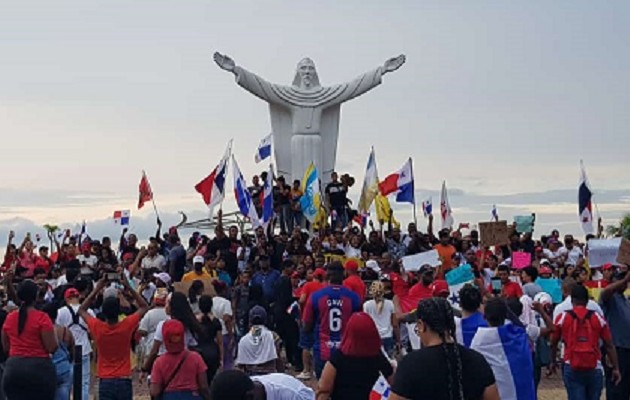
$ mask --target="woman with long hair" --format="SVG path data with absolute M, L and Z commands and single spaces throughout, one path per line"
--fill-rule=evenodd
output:
M 187 296 L 182 293 L 174 292 L 167 301 L 166 308 L 166 312 L 170 317 L 170 319 L 175 319 L 181 322 L 185 328 L 185 334 L 184 339 L 187 347 L 195 347 L 198 343 L 198 339 L 203 337 L 203 328 L 193 313 L 188 300 Z M 149 355 L 144 363 L 143 370 L 146 373 L 150 371 L 154 361 L 159 356 L 166 353 L 166 349 L 163 342 L 162 331 L 162 327 L 165 321 L 163 321 L 157 324 L 153 342 L 153 346 Z
M 372 299 L 365 302 L 363 306 L 363 311 L 369 315 L 375 323 L 382 341 L 385 350 L 389 357 L 393 357 L 396 343 L 395 337 L 399 337 L 398 328 L 395 319 L 395 310 L 393 301 L 385 298 L 385 288 L 383 283 L 379 281 L 373 281 L 369 291 Z
M 206 372 L 208 382 L 211 382 L 218 370 L 222 367 L 223 359 L 223 342 L 222 327 L 219 321 L 212 313 L 213 299 L 210 295 L 202 295 L 199 300 L 200 315 L 199 319 L 204 331 L 204 337 L 199 339 L 197 349 L 201 354 L 208 368 Z
M 57 386 L 55 394 L 55 400 L 69 400 L 73 382 L 73 366 L 72 362 L 75 342 L 73 335 L 67 327 L 59 325 L 55 323 L 58 313 L 56 305 L 52 303 L 45 306 L 43 311 L 47 313 L 53 323 L 59 346 L 56 351 L 52 355 L 52 360 L 55 367 L 57 380 Z M 77 289 L 68 289 L 72 291 Z
M 363 400 L 369 397 L 371 390 L 381 374 L 391 381 L 394 372 L 391 363 L 381 350 L 381 339 L 375 323 L 367 313 L 359 312 L 353 314 L 346 325 L 343 335 L 340 349 L 332 354 L 330 360 L 326 362 L 319 383 L 317 399 L 322 400 L 328 399 L 337 400 Z
M 3 350 L 10 356 L 6 362 L 2 385 L 7 398 L 11 400 L 18 399 L 34 399 L 53 400 L 57 384 L 55 368 L 50 357 L 58 348 L 57 339 L 53 324 L 48 315 L 34 308 L 39 288 L 37 284 L 31 280 L 26 280 L 18 286 L 17 297 L 21 303 L 19 310 L 11 312 L 7 317 L 2 329 L 1 339 Z
M 188 299 L 190 306 L 192 310 L 195 315 L 200 312 L 199 308 L 199 304 L 198 302 L 200 298 L 204 291 L 204 283 L 200 280 L 196 280 L 192 282 L 192 283 L 188 291 Z
M 415 329 L 422 343 L 422 348 L 408 354 L 399 364 L 392 388 L 391 400 L 420 399 L 445 400 L 500 400 L 492 369 L 482 355 L 456 343 L 455 337 L 456 331 L 453 311 L 447 300 L 435 297 L 420 301 L 416 310 L 410 315 L 417 319 Z

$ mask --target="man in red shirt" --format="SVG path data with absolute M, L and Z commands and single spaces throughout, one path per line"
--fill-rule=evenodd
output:
M 138 310 L 119 322 L 120 304 L 118 297 L 108 297 L 103 300 L 102 312 L 106 319 L 104 322 L 91 316 L 86 310 L 109 282 L 104 278 L 99 281 L 94 289 L 81 305 L 78 311 L 80 316 L 87 323 L 89 331 L 96 345 L 97 351 L 97 374 L 100 379 L 98 398 L 102 400 L 119 399 L 132 400 L 131 361 L 131 340 L 140 320 L 149 308 L 143 297 L 129 286 L 127 279 L 123 275 L 120 280 L 125 290 L 133 296 Z
M 505 265 L 500 265 L 497 269 L 497 275 L 500 279 L 501 285 L 501 290 L 500 295 L 506 298 L 513 297 L 519 299 L 523 296 L 523 292 L 521 287 L 519 283 L 514 282 L 509 279 L 510 274 L 509 267 Z M 492 293 L 493 289 L 492 285 L 488 285 L 487 292 Z
M 433 297 L 434 270 L 431 266 L 427 265 L 423 265 L 420 269 L 418 273 L 420 277 L 420 281 L 410 288 L 408 296 L 414 298 L 414 304 L 416 304 L 420 301 L 427 298 Z
M 361 305 L 364 301 L 366 293 L 366 287 L 360 277 L 358 273 L 358 261 L 351 259 L 346 261 L 344 268 L 346 272 L 347 278 L 343 282 L 343 286 L 349 289 L 358 295 L 361 303 Z
M 559 314 L 554 321 L 555 331 L 552 336 L 551 351 L 551 360 L 556 360 L 557 344 L 561 338 L 565 346 L 563 361 L 563 374 L 566 390 L 569 398 L 596 399 L 600 398 L 603 386 L 603 375 L 599 342 L 601 338 L 605 346 L 607 358 L 611 361 L 613 367 L 611 376 L 613 381 L 616 385 L 621 381 L 621 377 L 616 350 L 613 344 L 610 330 L 607 323 L 603 317 L 592 311 L 587 310 L 586 306 L 589 300 L 587 289 L 581 285 L 575 285 L 571 291 L 571 301 L 574 309 Z M 556 365 L 552 363 L 552 370 Z
M 301 325 L 300 332 L 299 346 L 302 350 L 302 360 L 304 369 L 296 378 L 303 380 L 310 380 L 312 377 L 312 355 L 311 353 L 314 342 L 314 337 L 313 332 L 305 332 Z M 321 289 L 326 285 L 323 281 L 326 275 L 326 270 L 317 267 L 313 273 L 313 280 L 304 284 L 299 301 L 300 307 L 302 311 L 302 317 L 304 314 L 305 307 L 312 294 Z

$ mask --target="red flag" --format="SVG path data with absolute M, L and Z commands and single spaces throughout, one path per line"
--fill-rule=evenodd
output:
M 147 177 L 144 171 L 139 185 L 139 192 L 138 209 L 142 208 L 146 202 L 153 200 L 153 194 Z

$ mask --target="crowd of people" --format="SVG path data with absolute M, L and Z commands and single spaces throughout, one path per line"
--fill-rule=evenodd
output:
M 133 398 L 133 380 L 147 386 L 153 399 L 367 399 L 375 391 L 388 399 L 535 399 L 538 385 L 544 374 L 560 373 L 570 400 L 599 399 L 605 386 L 607 400 L 630 399 L 630 304 L 626 293 L 630 276 L 627 265 L 588 266 L 588 246 L 568 234 L 562 238 L 557 230 L 534 240 L 531 232 L 512 231 L 508 246 L 482 247 L 477 230 L 464 228 L 434 232 L 431 215 L 424 233 L 412 222 L 404 233 L 390 223 L 360 225 L 354 222 L 347 198 L 348 176 L 341 183 L 334 173 L 325 193 L 331 216 L 326 226 L 308 228 L 299 211 L 299 181 L 290 187 L 278 177 L 274 220 L 265 228 L 259 227 L 250 234 L 233 226 L 223 227 L 221 210 L 213 236 L 194 231 L 186 243 L 175 226 L 162 233 L 160 222 L 156 234 L 141 246 L 135 234 L 123 230 L 117 248 L 109 237 L 94 240 L 68 233 L 61 240 L 50 234 L 54 249 L 39 245 L 28 235 L 17 245 L 11 232 L 1 269 L 4 282 L 0 315 L 3 372 L 0 399 L 69 399 L 74 381 L 80 381 L 84 400 L 96 391 L 100 400 Z M 439 254 L 440 266 L 420 265 L 406 272 L 401 258 L 433 250 Z M 470 268 L 475 278 L 453 296 L 446 277 L 461 266 Z M 562 279 L 562 301 L 556 300 L 540 286 L 540 278 Z M 511 268 L 513 252 L 531 253 L 531 263 L 524 269 Z M 258 199 L 259 178 L 255 178 L 251 197 Z M 81 378 L 74 377 L 73 364 L 81 364 Z

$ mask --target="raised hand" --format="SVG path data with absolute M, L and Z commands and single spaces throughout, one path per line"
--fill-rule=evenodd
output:
M 406 60 L 406 56 L 401 54 L 401 55 L 389 59 L 385 62 L 383 66 L 384 70 L 384 73 L 392 72 L 396 70 L 402 66 L 404 64 Z
M 234 69 L 236 65 L 233 59 L 226 55 L 224 55 L 218 52 L 215 52 L 213 56 L 215 63 L 221 68 L 227 71 L 228 71 L 232 72 Z

